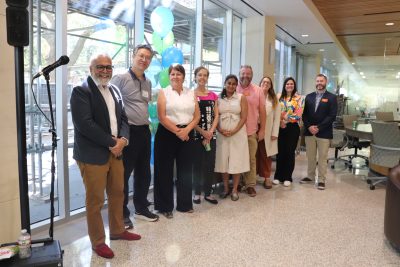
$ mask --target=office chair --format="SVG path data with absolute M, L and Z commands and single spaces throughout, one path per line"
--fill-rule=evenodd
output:
M 330 143 L 330 147 L 335 149 L 335 154 L 333 158 L 329 158 L 327 159 L 327 163 L 329 163 L 329 161 L 333 161 L 331 165 L 330 164 L 331 169 L 335 169 L 335 163 L 339 161 L 343 161 L 345 163 L 346 167 L 351 164 L 351 161 L 347 159 L 344 159 L 348 156 L 344 156 L 338 157 L 339 151 L 344 151 L 344 150 L 348 145 L 348 139 L 346 135 L 345 130 L 337 129 L 333 128 L 333 138 Z
M 347 147 L 350 149 L 354 148 L 354 153 L 349 155 L 342 156 L 339 158 L 347 158 L 348 163 L 347 165 L 350 171 L 353 167 L 352 160 L 355 158 L 360 158 L 364 159 L 366 167 L 367 166 L 369 165 L 369 158 L 365 156 L 361 155 L 358 154 L 358 150 L 361 150 L 362 148 L 366 148 L 370 146 L 370 140 L 366 140 L 360 139 L 357 137 L 351 136 L 347 134 L 346 135 L 348 140 Z M 352 128 L 353 121 L 358 121 L 358 116 L 356 115 L 343 115 L 342 120 L 343 118 L 343 123 L 345 128 Z
M 367 183 L 370 184 L 370 189 L 374 190 L 376 185 L 383 182 L 387 180 L 387 176 L 390 168 L 392 168 L 398 164 L 400 160 L 400 131 L 397 122 L 389 122 L 373 121 L 371 122 L 373 133 L 373 143 L 371 144 L 370 157 L 370 173 L 376 176 L 367 177 Z

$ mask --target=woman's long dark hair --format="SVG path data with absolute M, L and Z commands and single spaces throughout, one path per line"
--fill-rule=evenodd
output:
M 289 100 L 290 101 L 291 101 L 293 96 L 296 94 L 297 90 L 296 82 L 293 77 L 289 77 L 285 79 L 283 85 L 282 92 L 279 100 L 282 100 L 286 98 L 287 96 L 287 92 L 285 88 L 288 81 L 292 80 L 294 84 L 294 88 L 291 94 L 291 96 Z
M 265 78 L 267 78 L 270 82 L 271 87 L 267 92 L 267 96 L 272 102 L 273 107 L 275 108 L 278 102 L 275 91 L 274 90 L 272 79 L 268 76 L 264 76 L 261 80 L 259 84 L 260 87 L 262 83 Z
M 230 75 L 227 75 L 224 82 L 224 86 L 222 91 L 220 95 L 222 99 L 227 97 L 226 88 L 225 89 L 225 84 L 229 79 L 233 78 L 236 82 L 238 85 L 238 80 L 237 76 L 233 74 L 228 74 Z

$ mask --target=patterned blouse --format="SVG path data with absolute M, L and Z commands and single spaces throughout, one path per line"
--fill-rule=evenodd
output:
M 198 104 L 199 104 L 200 116 L 200 120 L 198 124 L 199 127 L 204 130 L 210 130 L 214 121 L 215 116 L 214 111 L 215 104 L 218 99 L 218 97 L 214 92 L 210 91 L 209 92 L 207 96 L 197 96 Z M 200 133 L 195 130 L 194 133 L 194 139 L 196 140 L 203 139 L 203 137 Z M 216 137 L 216 132 L 214 131 L 213 135 L 213 139 L 217 138 Z
M 301 119 L 304 106 L 304 98 L 300 95 L 296 93 L 290 100 L 290 97 L 286 97 L 285 99 L 280 99 L 279 101 L 281 108 L 281 117 L 285 117 L 287 113 L 288 122 L 291 123 L 299 123 Z

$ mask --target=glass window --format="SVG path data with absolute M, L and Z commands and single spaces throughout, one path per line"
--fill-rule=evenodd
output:
M 146 74 L 152 80 L 153 90 L 153 97 L 149 107 L 153 137 L 158 124 L 156 105 L 158 91 L 169 83 L 168 75 L 161 75 L 169 66 L 163 66 L 163 49 L 174 46 L 182 53 L 182 64 L 186 69 L 185 86 L 192 87 L 193 83 L 196 37 L 196 16 L 201 13 L 196 8 L 196 0 L 144 1 L 145 7 L 143 15 L 144 27 L 143 40 L 134 41 L 134 30 L 135 0 L 121 0 L 113 1 L 113 5 L 108 4 L 109 1 L 86 1 L 68 0 L 67 30 L 66 48 L 70 61 L 67 67 L 67 111 L 63 111 L 60 107 L 62 103 L 56 103 L 55 72 L 50 73 L 50 88 L 54 110 L 67 112 L 68 139 L 68 149 L 66 154 L 60 157 L 68 157 L 68 168 L 69 176 L 65 178 L 63 184 L 59 184 L 56 176 L 55 193 L 55 215 L 64 214 L 69 218 L 70 212 L 85 207 L 85 192 L 80 172 L 73 157 L 74 130 L 69 107 L 69 100 L 72 88 L 82 83 L 89 74 L 89 65 L 91 57 L 100 53 L 107 53 L 113 58 L 114 74 L 125 72 L 130 63 L 134 43 L 149 43 L 157 52 Z M 48 219 L 50 214 L 49 194 L 51 173 L 50 168 L 51 136 L 49 132 L 50 125 L 40 113 L 34 101 L 27 81 L 25 90 L 26 104 L 26 117 L 30 206 L 32 224 Z M 220 91 L 225 72 L 238 73 L 241 59 L 242 18 L 233 15 L 232 40 L 231 70 L 225 70 L 225 48 L 227 41 L 227 10 L 208 0 L 204 0 L 203 23 L 203 63 L 210 71 L 209 87 Z M 31 30 L 33 37 L 29 47 L 25 48 L 25 77 L 26 81 L 45 66 L 55 62 L 56 47 L 55 4 L 62 1 L 46 1 L 38 0 L 33 2 L 33 26 Z M 163 5 L 171 11 L 173 16 L 172 30 L 160 40 L 155 38 L 150 18 L 153 11 Z M 45 80 L 41 77 L 36 79 L 33 88 L 39 106 L 49 117 L 49 105 Z M 64 190 L 63 185 L 68 185 L 70 193 L 62 200 L 58 200 L 58 190 Z M 65 210 L 58 203 L 69 203 L 70 210 Z
M 68 104 L 72 88 L 80 84 L 87 79 L 90 74 L 89 67 L 91 57 L 101 53 L 107 53 L 113 58 L 114 73 L 126 71 L 127 61 L 126 63 L 127 48 L 126 44 L 127 28 L 126 26 L 118 22 L 118 17 L 123 23 L 127 12 L 133 17 L 129 10 L 125 12 L 119 12 L 119 17 L 116 16 L 114 9 L 108 11 L 99 9 L 99 11 L 94 4 L 91 7 L 87 6 L 84 10 L 87 14 L 77 12 L 69 12 L 67 19 L 67 31 L 68 35 L 67 44 L 68 55 L 70 55 L 70 61 L 68 65 Z M 85 191 L 80 172 L 75 160 L 72 158 L 73 152 L 74 133 L 72 120 L 70 111 L 68 114 L 68 148 L 69 161 L 70 212 L 85 206 Z M 73 4 L 68 7 L 73 11 L 78 7 Z M 116 21 L 109 19 L 114 16 Z M 100 14 L 105 17 L 99 17 Z
M 232 51 L 231 60 L 232 60 L 231 64 L 232 68 L 231 71 L 227 70 L 227 72 L 237 75 L 239 72 L 241 64 L 241 60 L 242 40 L 242 19 L 234 14 L 233 18 L 232 33 Z M 225 79 L 225 77 L 222 78 Z
M 41 3 L 41 8 L 37 9 L 37 3 L 35 2 L 33 8 L 33 39 L 30 46 L 25 48 L 25 79 L 26 83 L 25 88 L 26 109 L 27 151 L 28 191 L 30 199 L 29 203 L 31 223 L 36 223 L 50 218 L 50 204 L 49 200 L 51 176 L 51 150 L 52 146 L 50 130 L 50 124 L 39 111 L 38 106 L 42 109 L 48 118 L 50 118 L 48 96 L 46 82 L 42 77 L 36 79 L 33 85 L 33 90 L 37 101 L 36 105 L 28 83 L 32 74 L 39 72 L 43 67 L 48 65 L 55 61 L 55 23 L 54 6 L 51 4 Z M 50 74 L 50 86 L 53 110 L 55 110 L 55 77 L 54 72 Z M 54 205 L 56 217 L 59 213 L 59 208 L 57 198 Z M 55 196 L 58 196 L 58 184 L 56 178 L 55 183 Z
M 208 89 L 220 91 L 223 81 L 223 72 L 226 37 L 226 29 L 224 26 L 226 23 L 226 10 L 208 0 L 204 0 L 203 27 L 203 64 L 210 72 L 208 83 Z

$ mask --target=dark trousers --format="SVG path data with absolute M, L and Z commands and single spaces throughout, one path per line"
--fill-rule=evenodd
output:
M 206 151 L 202 143 L 202 140 L 195 140 L 195 146 L 193 155 L 194 159 L 193 168 L 193 184 L 194 190 L 196 195 L 200 195 L 203 190 L 205 197 L 210 195 L 214 178 L 215 155 L 216 151 L 216 139 L 211 139 L 210 143 L 211 149 L 210 151 Z
M 148 125 L 138 126 L 130 125 L 130 138 L 128 146 L 125 147 L 123 151 L 124 177 L 124 204 L 123 209 L 124 217 L 129 217 L 130 212 L 127 206 L 129 199 L 129 181 L 132 171 L 134 171 L 133 184 L 133 188 L 134 192 L 133 197 L 133 203 L 137 212 L 141 212 L 146 209 L 147 209 L 148 203 L 147 197 L 151 180 L 150 160 L 151 154 L 151 133 Z
M 182 141 L 173 133 L 168 130 L 160 124 L 159 124 L 157 132 L 155 136 L 154 151 L 154 199 L 155 209 L 161 212 L 171 212 L 174 207 L 174 179 L 173 175 L 175 161 L 177 173 L 176 181 L 177 201 L 176 210 L 184 212 L 193 209 L 192 200 L 192 182 L 193 152 L 194 142 L 192 138 L 188 141 Z
M 278 145 L 278 152 L 276 162 L 276 170 L 274 178 L 281 182 L 288 181 L 292 181 L 292 175 L 295 165 L 295 150 L 297 146 L 299 138 L 300 130 L 298 123 L 288 123 L 285 128 L 279 128 Z

